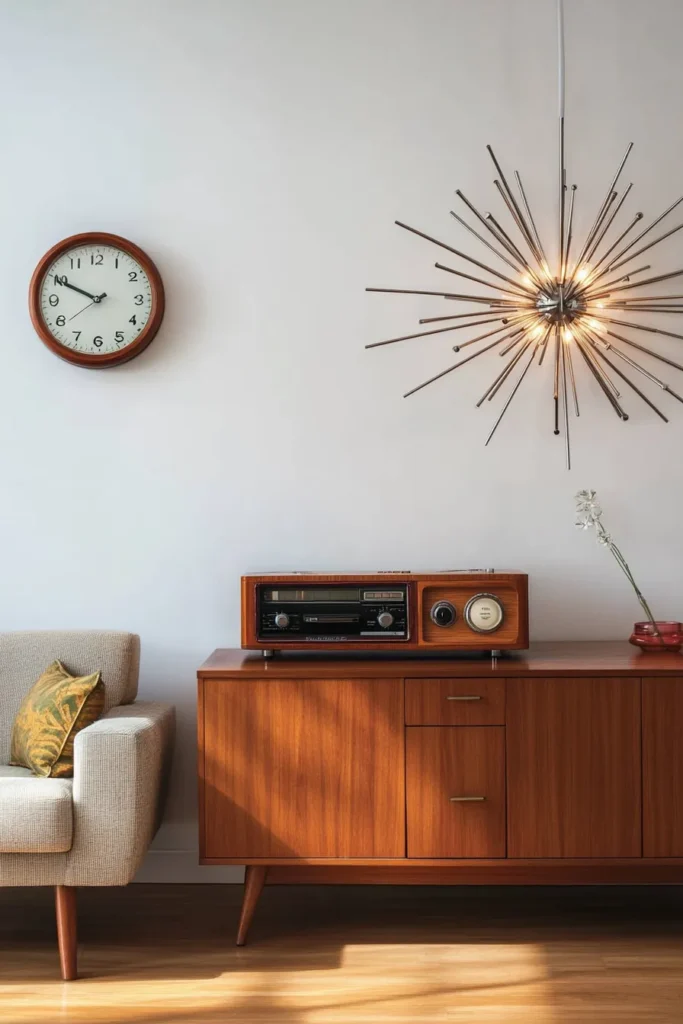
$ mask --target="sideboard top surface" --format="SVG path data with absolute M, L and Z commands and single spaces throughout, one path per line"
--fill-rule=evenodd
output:
M 203 679 L 227 677 L 262 678 L 269 676 L 275 678 L 428 677 L 489 677 L 542 676 L 683 676 L 683 654 L 661 652 L 647 653 L 624 642 L 555 642 L 533 644 L 527 652 L 508 652 L 502 657 L 493 660 L 487 655 L 453 655 L 447 658 L 430 656 L 361 655 L 325 653 L 285 653 L 265 660 L 260 653 L 228 648 L 215 650 L 198 670 L 198 676 Z

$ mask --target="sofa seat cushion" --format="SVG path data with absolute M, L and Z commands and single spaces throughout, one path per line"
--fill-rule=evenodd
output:
M 72 792 L 73 780 L 36 778 L 25 768 L 0 766 L 0 853 L 55 853 L 66 852 L 71 848 L 73 827 Z

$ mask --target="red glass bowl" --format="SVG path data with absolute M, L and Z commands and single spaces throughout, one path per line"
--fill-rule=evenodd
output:
M 657 621 L 653 624 L 649 621 L 635 623 L 629 642 L 634 645 L 645 649 L 649 652 L 660 651 L 677 652 L 683 645 L 683 624 L 675 621 Z

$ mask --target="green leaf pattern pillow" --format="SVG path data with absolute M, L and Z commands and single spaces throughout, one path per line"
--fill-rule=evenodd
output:
M 104 704 L 104 685 L 99 672 L 79 677 L 72 676 L 59 661 L 55 661 L 43 673 L 25 698 L 15 718 L 12 735 L 10 764 L 29 768 L 37 776 L 59 778 L 73 776 L 73 744 L 77 733 L 100 717 Z

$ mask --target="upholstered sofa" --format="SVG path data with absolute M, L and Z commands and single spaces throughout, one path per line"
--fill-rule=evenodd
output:
M 32 631 L 0 634 L 0 886 L 55 886 L 59 950 L 63 979 L 72 980 L 77 974 L 76 887 L 81 886 L 123 886 L 132 880 L 159 825 L 174 736 L 174 710 L 166 704 L 137 700 L 140 637 L 124 632 L 88 631 Z M 74 741 L 74 778 L 35 778 L 28 769 L 9 766 L 12 725 L 23 698 L 47 666 L 57 658 L 73 673 L 79 675 L 101 670 L 105 689 L 104 713 L 98 721 L 79 732 Z

